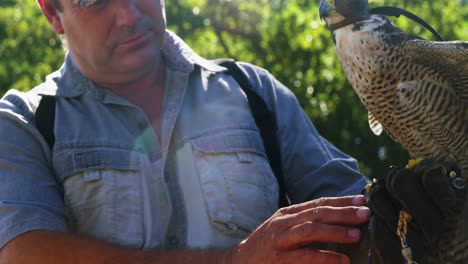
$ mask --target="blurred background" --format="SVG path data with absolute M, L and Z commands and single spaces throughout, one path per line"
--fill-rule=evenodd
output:
M 408 157 L 406 152 L 386 135 L 376 136 L 370 131 L 367 120 L 367 112 L 361 104 L 345 77 L 334 53 L 331 35 L 318 15 L 318 0 L 166 0 L 166 8 L 168 27 L 184 39 L 196 52 L 207 58 L 231 57 L 237 60 L 253 63 L 267 69 L 296 94 L 304 110 L 324 137 L 344 151 L 358 159 L 362 172 L 370 178 L 377 178 L 387 172 L 390 165 L 402 165 Z M 50 28 L 35 0 L 0 0 L 0 96 L 11 88 L 27 91 L 43 81 L 46 75 L 59 67 L 63 59 L 63 52 L 60 39 Z M 375 0 L 369 2 L 372 7 L 387 5 L 404 8 L 418 15 L 434 27 L 447 40 L 468 39 L 468 8 L 466 0 L 402 0 Z M 403 17 L 390 19 L 406 32 L 433 39 L 431 34 L 419 25 Z

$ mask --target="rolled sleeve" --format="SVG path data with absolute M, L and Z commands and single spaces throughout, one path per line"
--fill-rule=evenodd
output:
M 17 236 L 29 231 L 41 229 L 63 231 L 67 229 L 63 197 L 59 186 L 50 168 L 50 155 L 44 141 L 39 133 L 28 119 L 28 113 L 24 111 L 25 107 L 18 107 L 25 105 L 18 96 L 14 102 L 1 99 L 0 104 L 0 248 Z
M 357 161 L 353 158 L 342 152 L 320 135 L 307 117 L 295 102 L 290 102 L 289 113 L 282 113 L 285 117 L 281 118 L 280 125 L 284 129 L 280 130 L 280 134 L 283 139 L 282 148 L 284 154 L 283 161 L 286 174 L 286 183 L 288 195 L 293 202 L 301 202 L 321 197 L 328 197 L 359 194 L 367 183 L 366 178 L 360 173 Z
M 5 245 L 11 240 L 20 235 L 27 232 L 35 230 L 46 230 L 65 231 L 67 230 L 66 225 L 63 221 L 50 219 L 51 218 L 42 218 L 33 218 L 29 220 L 24 220 L 26 221 L 16 223 L 4 229 L 0 230 L 0 249 Z

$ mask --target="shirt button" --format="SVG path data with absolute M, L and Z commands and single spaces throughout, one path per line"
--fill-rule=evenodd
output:
M 237 230 L 237 226 L 235 224 L 229 223 L 227 225 L 228 229 L 233 230 L 233 231 Z

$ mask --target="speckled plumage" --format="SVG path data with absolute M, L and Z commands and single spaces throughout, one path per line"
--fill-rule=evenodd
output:
M 373 132 L 378 135 L 383 131 L 387 133 L 409 151 L 411 157 L 454 162 L 461 168 L 463 176 L 468 180 L 468 41 L 454 41 L 438 42 L 425 40 L 405 33 L 394 26 L 386 17 L 378 15 L 370 16 L 334 30 L 335 51 L 346 75 L 363 104 L 369 112 L 369 123 Z M 461 216 L 448 220 L 449 224 L 441 237 L 436 258 L 428 260 L 428 263 L 448 264 L 455 263 L 468 263 L 468 210 L 463 200 L 459 203 L 465 206 Z M 343 19 L 345 15 L 333 11 L 325 20 L 329 26 Z M 352 1 L 346 1 L 345 5 L 352 6 Z M 328 4 L 335 2 L 329 0 Z
M 413 158 L 422 158 L 454 161 L 463 168 L 464 177 L 468 175 L 468 42 L 459 41 L 445 42 L 433 42 L 403 33 L 392 25 L 388 19 L 382 16 L 373 16 L 368 19 L 333 31 L 336 44 L 336 53 L 349 80 L 363 104 L 368 109 L 371 127 L 378 135 L 381 128 L 407 149 Z

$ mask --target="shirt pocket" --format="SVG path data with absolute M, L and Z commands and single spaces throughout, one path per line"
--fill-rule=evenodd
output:
M 65 202 L 68 212 L 70 227 L 73 231 L 101 240 L 131 247 L 141 247 L 143 243 L 143 220 L 141 174 L 141 162 L 143 154 L 129 150 L 110 148 L 88 147 L 86 148 L 77 148 L 65 149 L 54 154 L 54 168 L 57 176 L 63 185 Z
M 244 237 L 251 233 L 254 229 L 267 219 L 276 211 L 278 203 L 278 186 L 264 151 L 263 143 L 257 131 L 246 131 L 220 133 L 202 137 L 192 140 L 195 163 L 200 180 L 202 190 L 207 208 L 207 212 L 214 227 L 225 235 L 237 237 Z

